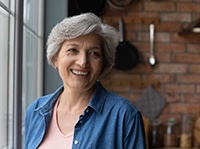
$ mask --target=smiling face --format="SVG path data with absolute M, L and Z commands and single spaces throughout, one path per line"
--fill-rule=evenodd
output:
M 59 52 L 55 58 L 54 59 L 54 64 L 55 66 L 58 70 L 61 78 L 65 87 L 70 87 L 71 89 L 82 90 L 87 90 L 93 87 L 95 82 L 101 73 L 102 72 L 103 58 L 102 44 L 102 40 L 100 36 L 96 34 L 88 34 L 90 35 L 86 35 L 80 36 L 76 38 L 64 41 Z

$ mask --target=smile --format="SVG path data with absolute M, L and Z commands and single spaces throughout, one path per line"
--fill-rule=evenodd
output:
M 79 76 L 86 76 L 90 74 L 90 72 L 84 71 L 71 70 L 72 73 Z

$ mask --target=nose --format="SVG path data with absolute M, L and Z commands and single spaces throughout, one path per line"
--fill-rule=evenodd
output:
M 80 66 L 84 68 L 88 66 L 89 62 L 88 56 L 87 53 L 83 52 L 81 53 L 80 53 L 77 59 L 76 63 Z

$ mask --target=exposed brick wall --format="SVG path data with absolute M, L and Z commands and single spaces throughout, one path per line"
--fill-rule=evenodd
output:
M 134 18 L 135 16 L 140 17 L 159 17 L 160 23 L 156 25 L 155 36 L 155 54 L 158 62 L 152 70 L 147 61 L 149 54 L 150 45 L 149 44 L 149 26 L 146 24 L 137 23 L 137 24 L 132 23 L 125 24 L 125 39 L 135 45 L 138 49 L 140 56 L 140 62 L 137 67 L 129 71 L 122 71 L 114 69 L 102 80 L 112 80 L 113 82 L 121 80 L 157 80 L 161 83 L 156 90 L 166 98 L 167 103 L 159 117 L 160 119 L 165 120 L 169 117 L 174 117 L 180 120 L 180 116 L 185 113 L 189 113 L 193 114 L 200 111 L 200 35 L 181 36 L 177 34 L 182 28 L 187 26 L 191 22 L 199 17 L 200 17 L 200 0 L 159 0 L 161 1 L 140 0 L 137 4 L 126 10 L 121 11 L 111 8 L 109 5 L 102 17 L 129 17 Z M 140 98 L 146 86 L 141 87 L 128 85 L 126 86 L 116 86 L 106 85 L 107 88 L 127 98 L 134 103 Z M 118 23 L 110 23 L 117 28 L 118 28 Z

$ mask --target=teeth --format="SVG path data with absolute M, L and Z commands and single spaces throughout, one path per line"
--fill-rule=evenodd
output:
M 79 71 L 75 70 L 72 70 L 72 72 L 76 75 L 85 76 L 89 74 L 88 72 Z

